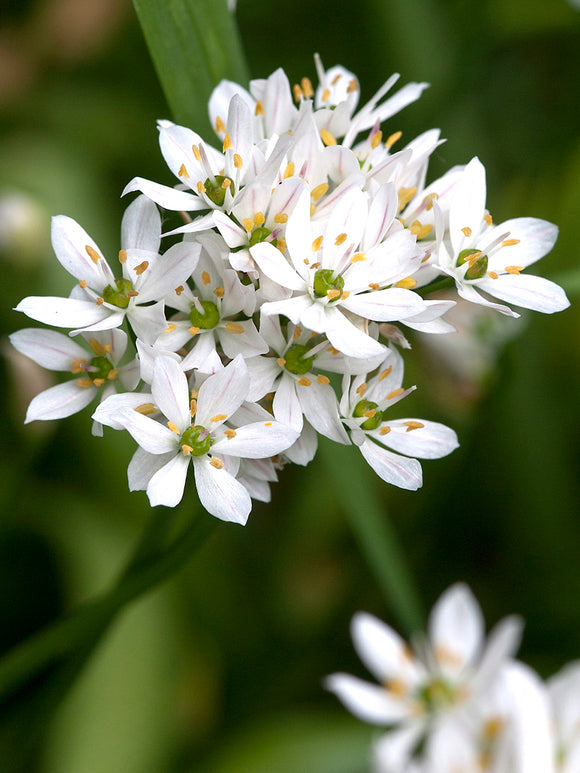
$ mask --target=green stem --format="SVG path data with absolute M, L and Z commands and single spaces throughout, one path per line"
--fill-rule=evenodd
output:
M 324 440 L 320 443 L 320 454 L 330 476 L 334 482 L 343 480 L 348 469 L 348 482 L 340 486 L 342 507 L 363 554 L 387 602 L 392 609 L 405 633 L 409 634 L 424 629 L 424 613 L 406 561 L 404 552 L 390 523 L 386 509 L 377 496 L 375 480 L 362 458 L 352 446 L 343 446 Z

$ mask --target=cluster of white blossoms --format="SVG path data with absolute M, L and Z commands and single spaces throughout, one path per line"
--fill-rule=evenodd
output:
M 347 708 L 361 720 L 390 728 L 375 744 L 373 751 L 373 770 L 377 773 L 576 773 L 580 768 L 580 662 L 570 663 L 545 684 L 530 667 L 513 658 L 519 643 L 522 625 L 518 618 L 510 617 L 500 622 L 485 641 L 484 621 L 478 603 L 465 585 L 457 583 L 443 594 L 431 612 L 428 636 L 415 640 L 413 650 L 387 625 L 367 613 L 359 613 L 353 618 L 351 630 L 356 652 L 380 684 L 370 683 L 346 674 L 335 674 L 327 678 L 326 687 L 337 695 Z
M 355 444 L 382 480 L 413 491 L 423 483 L 419 459 L 440 458 L 458 446 L 455 432 L 440 424 L 417 418 L 395 419 L 389 409 L 415 389 L 405 386 L 401 349 L 410 347 L 399 324 L 425 335 L 454 332 L 444 315 L 456 302 L 428 297 L 437 281 L 448 278 L 462 298 L 517 317 L 508 304 L 553 313 L 569 305 L 563 290 L 552 282 L 521 272 L 553 247 L 557 227 L 540 219 L 519 218 L 495 225 L 485 206 L 485 170 L 477 157 L 426 186 L 428 159 L 441 142 L 438 130 L 427 131 L 401 147 L 401 131 L 384 137 L 380 125 L 419 97 L 427 84 L 411 82 L 390 96 L 396 74 L 360 109 L 358 78 L 339 65 L 325 70 L 317 56 L 318 88 L 306 78 L 292 88 L 281 68 L 266 79 L 252 81 L 249 90 L 225 80 L 213 91 L 208 108 L 220 147 L 209 145 L 194 130 L 160 120 L 160 151 L 178 183 L 173 187 L 137 177 L 123 191 L 140 193 L 124 212 L 119 257 L 109 262 L 93 239 L 71 217 L 54 217 L 51 240 L 58 260 L 77 281 L 68 297 L 27 297 L 16 308 L 32 319 L 70 332 L 28 328 L 10 336 L 15 348 L 47 369 L 72 373 L 72 379 L 40 393 L 30 404 L 26 421 L 62 418 L 98 400 L 92 432 L 101 434 L 102 425 L 129 432 L 139 445 L 128 469 L 130 489 L 146 490 L 152 505 L 174 506 L 181 500 L 191 460 L 200 501 L 209 512 L 224 520 L 246 523 L 253 498 L 267 502 L 279 469 L 288 462 L 306 465 L 316 453 L 317 432 L 341 444 Z M 178 212 L 184 224 L 162 234 L 162 223 Z

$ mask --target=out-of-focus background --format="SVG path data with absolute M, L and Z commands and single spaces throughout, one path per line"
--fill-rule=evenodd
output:
M 7 773 L 279 773 L 357 773 L 365 771 L 372 730 L 351 718 L 321 686 L 323 676 L 338 669 L 364 675 L 349 641 L 349 617 L 361 608 L 397 625 L 356 545 L 340 502 L 348 479 L 332 480 L 318 458 L 306 469 L 284 469 L 270 505 L 256 504 L 247 527 L 221 525 L 183 573 L 133 606 L 117 621 L 57 710 L 34 698 L 36 685 L 29 686 L 32 711 L 15 722 L 11 704 L 0 706 L 0 768 Z M 149 515 L 145 494 L 128 494 L 125 475 L 133 441 L 110 430 L 103 439 L 90 437 L 89 411 L 62 422 L 22 426 L 27 402 L 54 377 L 11 352 L 6 334 L 31 323 L 11 310 L 24 295 L 68 295 L 71 280 L 51 254 L 50 215 L 64 213 L 78 220 L 106 252 L 116 255 L 123 206 L 119 194 L 135 175 L 173 184 L 157 147 L 156 119 L 170 117 L 129 0 L 31 0 L 3 5 L 0 33 L 0 318 L 2 333 L 0 500 L 0 650 L 6 651 L 37 629 L 110 586 Z M 580 324 L 577 277 L 573 308 L 552 317 L 525 312 L 518 321 L 458 311 L 458 335 L 441 340 L 414 335 L 405 384 L 419 387 L 405 405 L 408 414 L 445 422 L 457 429 L 462 447 L 446 460 L 424 463 L 424 488 L 416 494 L 394 490 L 368 472 L 367 485 L 376 489 L 416 577 L 425 608 L 454 580 L 467 581 L 481 602 L 489 625 L 515 611 L 527 620 L 521 656 L 545 677 L 580 655 Z M 406 140 L 436 126 L 448 140 L 433 155 L 429 179 L 478 155 L 488 172 L 488 205 L 496 222 L 515 216 L 536 216 L 558 223 L 562 232 L 554 252 L 537 265 L 537 273 L 558 280 L 579 271 L 580 155 L 580 11 L 562 0 L 358 0 L 272 2 L 239 0 L 238 18 L 252 76 L 263 77 L 282 65 L 293 83 L 306 74 L 316 81 L 312 53 L 318 50 L 326 66 L 341 63 L 358 74 L 365 100 L 396 70 L 404 83 L 416 79 L 432 83 L 420 101 L 392 119 L 385 131 L 402 130 Z M 43 743 L 27 743 L 38 727 Z

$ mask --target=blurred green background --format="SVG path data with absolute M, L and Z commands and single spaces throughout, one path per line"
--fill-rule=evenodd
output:
M 315 80 L 312 53 L 318 50 L 326 66 L 341 63 L 359 75 L 364 100 L 393 72 L 432 84 L 421 100 L 391 120 L 385 131 L 402 130 L 406 139 L 437 126 L 448 141 L 433 154 L 429 180 L 478 154 L 488 170 L 488 205 L 496 222 L 521 215 L 556 221 L 562 231 L 556 249 L 537 266 L 541 275 L 570 283 L 571 309 L 552 317 L 524 313 L 519 321 L 499 319 L 486 313 L 458 317 L 459 334 L 440 341 L 414 335 L 405 382 L 420 387 L 404 404 L 404 413 L 449 423 L 460 435 L 461 448 L 445 460 L 424 463 L 424 489 L 414 494 L 388 488 L 361 464 L 352 467 L 382 503 L 416 579 L 425 611 L 452 581 L 465 580 L 480 600 L 489 625 L 515 611 L 527 620 L 521 656 L 545 677 L 580 655 L 580 391 L 577 233 L 580 208 L 580 13 L 562 0 L 358 0 L 272 2 L 240 0 L 238 19 L 252 77 L 263 77 L 283 65 L 293 83 L 305 74 Z M 364 675 L 349 640 L 348 623 L 353 612 L 364 608 L 396 626 L 398 622 L 360 552 L 344 512 L 344 487 L 318 458 L 306 469 L 284 469 L 270 505 L 256 504 L 247 527 L 220 525 L 186 570 L 121 615 L 58 706 L 44 673 L 0 706 L 0 768 L 7 773 L 285 773 L 358 773 L 367 769 L 369 742 L 376 732 L 351 718 L 321 686 L 322 677 L 338 669 Z M 129 0 L 42 0 L 3 5 L 0 38 L 0 226 L 2 358 L 0 528 L 0 649 L 5 652 L 36 630 L 109 587 L 137 539 L 150 511 L 144 494 L 128 494 L 125 475 L 133 441 L 110 431 L 101 439 L 91 438 L 87 412 L 62 422 L 22 426 L 28 400 L 50 383 L 51 375 L 14 356 L 5 335 L 30 323 L 10 310 L 27 294 L 69 294 L 70 280 L 51 253 L 49 216 L 62 213 L 76 218 L 107 253 L 116 254 L 123 206 L 118 194 L 135 175 L 172 183 L 157 147 L 156 118 L 170 117 Z M 193 513 L 196 494 L 187 490 Z

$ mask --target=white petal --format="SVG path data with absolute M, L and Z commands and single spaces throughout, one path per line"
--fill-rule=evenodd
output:
M 517 275 L 505 274 L 499 276 L 496 280 L 488 279 L 480 283 L 481 289 L 500 299 L 521 307 L 545 313 L 552 313 L 560 311 L 568 307 L 570 303 L 563 289 L 558 285 L 544 278 L 525 274 Z
M 372 432 L 372 436 L 379 442 L 400 453 L 410 456 L 425 459 L 436 459 L 445 456 L 453 451 L 459 445 L 456 433 L 451 428 L 439 423 L 414 419 L 401 419 L 394 421 L 388 421 L 387 426 L 391 429 L 388 434 L 380 435 L 380 428 Z
M 128 477 L 129 491 L 142 491 L 146 490 L 149 483 L 154 474 L 167 464 L 175 455 L 174 453 L 157 455 L 149 454 L 140 447 L 138 447 L 133 456 L 129 464 L 127 473 Z
M 425 305 L 422 298 L 411 290 L 400 288 L 390 288 L 351 296 L 341 302 L 343 306 L 352 312 L 362 317 L 378 321 L 392 321 L 403 320 L 407 317 L 419 314 L 425 310 Z
M 261 308 L 261 312 L 265 315 L 282 315 L 287 316 L 296 326 L 301 320 L 301 318 L 305 311 L 311 307 L 314 303 L 310 296 L 305 294 L 279 301 L 265 302 Z
M 212 453 L 229 455 L 251 459 L 259 459 L 268 458 L 282 452 L 291 446 L 299 436 L 299 432 L 275 421 L 253 423 L 237 428 L 234 438 L 225 437 L 212 445 Z
M 99 404 L 92 417 L 96 421 L 106 426 L 119 430 L 124 428 L 124 424 L 118 422 L 119 413 L 124 409 L 134 410 L 145 404 L 153 403 L 153 398 L 151 394 L 147 393 L 142 393 L 129 392 L 125 393 L 113 394 Z
M 246 398 L 249 388 L 249 375 L 242 356 L 238 356 L 223 369 L 209 377 L 200 387 L 197 402 L 197 409 L 196 422 L 211 430 L 220 426 L 226 418 L 235 412 Z
M 37 420 L 47 420 L 64 418 L 73 415 L 85 407 L 96 397 L 97 391 L 96 387 L 83 388 L 78 386 L 74 380 L 50 388 L 42 392 L 33 399 L 28 407 L 25 423 Z
M 468 587 L 461 583 L 457 583 L 444 592 L 433 607 L 429 620 L 429 635 L 436 660 L 445 672 L 458 673 L 467 665 L 474 663 L 481 650 L 484 639 L 484 621 L 480 606 Z
M 136 177 L 126 186 L 122 193 L 123 196 L 131 192 L 139 191 L 144 194 L 153 201 L 166 209 L 180 211 L 197 211 L 203 209 L 208 209 L 206 203 L 197 196 L 191 193 L 185 192 L 138 177 Z
M 182 499 L 186 480 L 189 458 L 178 453 L 171 459 L 158 471 L 152 476 L 147 487 L 147 494 L 152 506 L 163 505 L 170 507 L 176 506 Z
M 167 427 L 148 417 L 134 410 L 122 407 L 116 416 L 116 421 L 128 431 L 141 447 L 150 453 L 155 454 L 178 452 L 178 436 Z
M 305 467 L 314 457 L 317 449 L 318 437 L 316 432 L 308 422 L 304 422 L 303 428 L 300 437 L 290 448 L 286 450 L 284 456 L 291 462 Z
M 486 233 L 486 243 L 481 244 L 484 252 L 486 245 L 508 232 L 507 240 L 518 239 L 519 243 L 503 247 L 490 256 L 488 269 L 500 272 L 508 265 L 527 267 L 545 255 L 553 248 L 558 236 L 558 227 L 550 222 L 541 219 L 525 217 L 508 220 L 500 224 Z
M 206 456 L 193 458 L 195 478 L 198 495 L 202 505 L 209 513 L 222 520 L 241 524 L 245 524 L 251 510 L 251 498 L 244 486 L 237 480 L 224 468 L 219 469 L 212 465 L 210 459 Z
M 78 300 L 68 298 L 36 296 L 29 296 L 21 301 L 15 309 L 24 313 L 29 317 L 43 323 L 59 327 L 73 328 L 78 327 L 85 327 L 106 320 L 113 312 L 104 305 L 98 305 L 94 302 Z
M 296 392 L 296 386 L 295 381 L 287 372 L 283 372 L 282 376 L 276 388 L 272 406 L 274 415 L 278 421 L 292 428 L 298 432 L 302 431 L 303 423 L 303 414 L 301 405 Z
M 80 225 L 70 217 L 60 215 L 52 218 L 51 229 L 51 238 L 54 251 L 59 261 L 70 274 L 78 279 L 87 281 L 88 285 L 98 292 L 102 292 L 106 285 L 114 281 L 114 277 L 98 246 Z M 95 263 L 88 251 L 101 257 Z
M 464 235 L 462 229 L 469 228 L 474 237 L 479 233 L 485 211 L 486 189 L 485 168 L 476 156 L 466 166 L 462 176 L 455 189 L 449 211 L 449 230 L 454 252 L 457 253 L 463 248 L 465 240 L 470 238 Z M 468 241 L 464 246 L 471 247 L 472 243 Z
M 351 625 L 351 634 L 356 651 L 362 661 L 366 667 L 380 683 L 385 683 L 389 680 L 395 679 L 402 679 L 406 684 L 409 667 L 413 668 L 413 662 L 409 655 L 408 646 L 404 640 L 389 626 L 370 614 L 359 612 L 353 617 Z
M 175 293 L 176 288 L 184 284 L 191 275 L 197 265 L 201 248 L 199 244 L 188 242 L 181 242 L 170 247 L 160 259 L 155 262 L 144 283 L 139 288 L 139 295 L 138 299 L 140 304 L 161 300 L 166 296 Z
M 386 348 L 354 325 L 337 309 L 326 309 L 327 326 L 326 331 L 328 339 L 333 346 L 348 356 L 365 358 L 377 356 L 386 352 Z
M 415 459 L 407 458 L 391 452 L 366 438 L 360 448 L 362 455 L 375 472 L 386 482 L 401 488 L 409 490 L 416 490 L 422 486 L 422 473 L 420 463 Z
M 510 659 L 514 657 L 520 644 L 524 622 L 519 617 L 510 616 L 499 622 L 489 634 L 473 685 L 484 690 L 495 677 L 501 667 Z
M 70 371 L 73 360 L 78 359 L 91 360 L 92 354 L 79 345 L 68 336 L 55 331 L 36 328 L 28 328 L 17 331 L 9 336 L 12 345 L 20 352 L 45 368 L 56 371 Z
M 153 401 L 163 414 L 183 433 L 191 424 L 190 401 L 189 389 L 187 379 L 178 362 L 171 358 L 159 355 L 155 360 L 154 365 L 152 387 Z
M 387 725 L 399 722 L 408 717 L 408 712 L 403 701 L 392 698 L 383 688 L 366 682 L 348 674 L 333 674 L 324 680 L 324 687 L 336 695 L 350 712 L 363 721 L 374 724 Z
M 293 290 L 304 291 L 306 287 L 304 279 L 294 270 L 280 251 L 269 243 L 265 242 L 261 242 L 250 248 L 250 253 L 261 270 L 274 281 L 283 286 Z
M 216 334 L 219 341 L 226 356 L 233 359 L 239 354 L 243 355 L 245 359 L 268 353 L 269 348 L 258 332 L 252 320 L 246 320 L 235 323 L 243 328 L 242 332 L 233 332 L 229 332 L 226 321 L 224 328 L 220 325 L 216 330 Z
M 298 383 L 296 387 L 298 398 L 304 414 L 314 429 L 330 439 L 346 445 L 351 443 L 339 417 L 338 404 L 335 392 L 330 385 L 317 383 L 313 381 L 308 387 Z
M 141 249 L 156 254 L 160 251 L 161 218 L 156 204 L 145 196 L 138 196 L 127 208 L 122 219 L 121 234 L 121 242 L 123 249 Z

